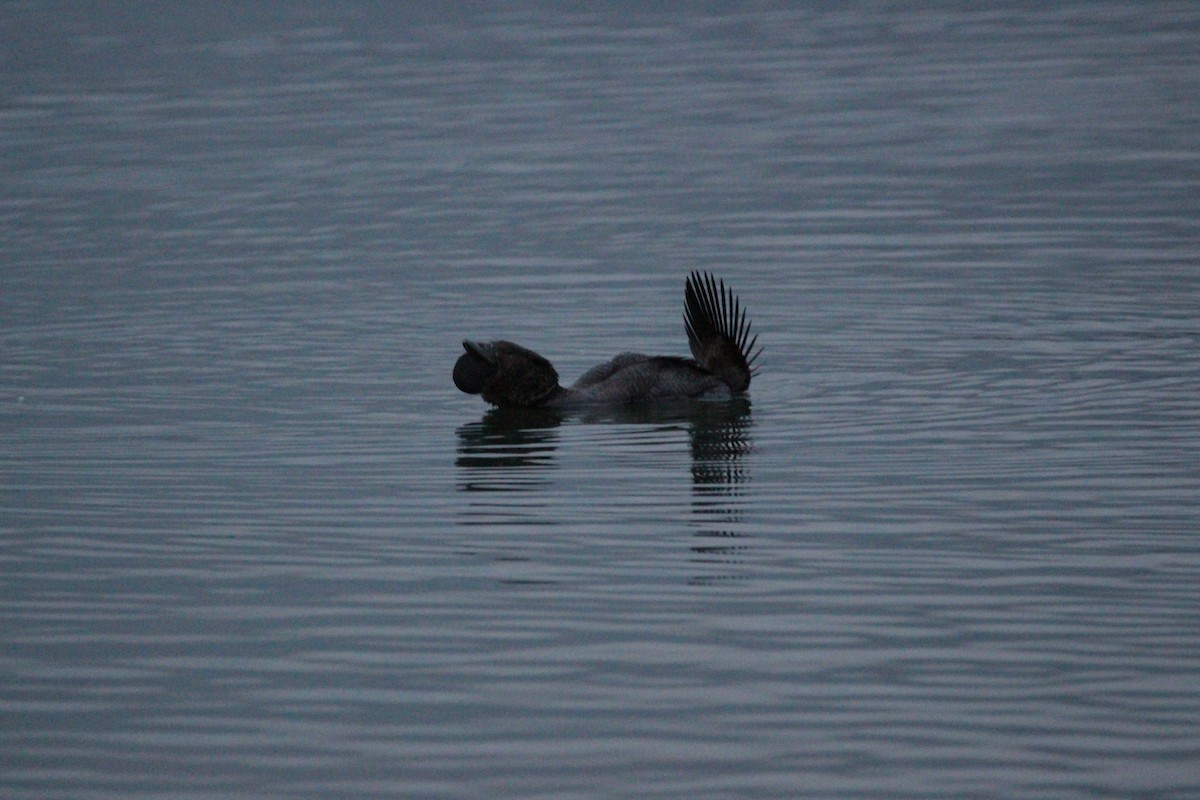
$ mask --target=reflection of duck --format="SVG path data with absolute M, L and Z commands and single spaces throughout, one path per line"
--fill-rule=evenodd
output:
M 757 336 L 751 337 L 749 321 L 732 291 L 708 273 L 693 272 L 686 282 L 684 321 L 693 358 L 624 353 L 587 371 L 573 386 L 561 387 L 553 365 L 541 355 L 511 342 L 501 340 L 485 343 L 464 340 L 464 350 L 453 370 L 454 383 L 462 392 L 481 395 L 485 401 L 501 407 L 535 407 L 558 408 L 592 404 L 620 405 L 648 400 L 713 398 L 728 398 L 744 393 L 757 369 L 752 366 L 762 350 L 753 351 Z

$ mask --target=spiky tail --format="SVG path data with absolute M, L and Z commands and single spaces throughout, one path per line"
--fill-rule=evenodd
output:
M 686 281 L 684 320 L 691 352 L 698 362 L 719 377 L 736 393 L 745 392 L 757 370 L 754 363 L 763 349 L 754 350 L 758 335 L 751 336 L 751 325 L 733 292 L 709 273 L 693 272 Z

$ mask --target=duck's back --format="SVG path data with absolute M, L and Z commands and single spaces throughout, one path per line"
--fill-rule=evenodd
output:
M 668 398 L 728 397 L 731 393 L 727 385 L 719 378 L 690 359 L 670 356 L 652 356 L 628 352 L 620 355 L 587 371 L 567 392 L 571 399 L 579 401 L 620 404 Z

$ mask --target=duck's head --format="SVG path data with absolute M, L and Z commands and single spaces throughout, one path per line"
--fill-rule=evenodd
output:
M 535 352 L 510 342 L 501 340 L 485 343 L 463 340 L 464 354 L 457 360 L 453 372 L 454 384 L 462 391 L 469 394 L 480 394 L 485 401 L 501 407 L 535 407 L 543 405 L 561 390 L 557 373 L 549 361 Z

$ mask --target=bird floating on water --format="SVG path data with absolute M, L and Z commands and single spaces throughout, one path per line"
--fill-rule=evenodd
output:
M 563 408 L 591 405 L 624 405 L 646 401 L 731 398 L 744 394 L 758 369 L 754 366 L 763 349 L 755 350 L 757 335 L 751 336 L 751 325 L 732 290 L 709 273 L 693 272 L 685 283 L 684 323 L 692 357 L 656 356 L 625 352 L 588 370 L 572 386 L 561 387 L 557 372 L 546 357 L 507 340 L 487 342 L 463 340 L 464 354 L 457 360 L 452 374 L 455 385 L 464 393 L 481 395 L 484 400 L 498 407 Z

